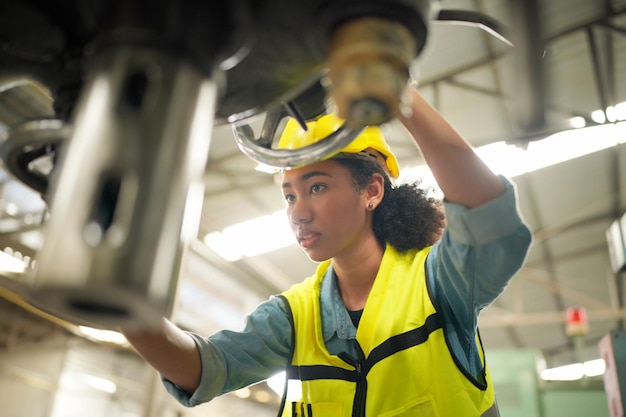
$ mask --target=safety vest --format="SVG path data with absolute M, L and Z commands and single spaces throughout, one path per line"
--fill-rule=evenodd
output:
M 388 244 L 380 268 L 368 298 L 357 329 L 355 345 L 359 357 L 353 358 L 346 354 L 331 355 L 326 348 L 322 334 L 320 299 L 321 283 L 330 265 L 329 261 L 320 264 L 315 274 L 281 294 L 292 316 L 292 354 L 287 371 L 287 378 L 302 381 L 302 397 L 300 401 L 287 401 L 287 388 L 283 396 L 282 416 L 303 417 L 379 417 L 413 416 L 460 417 L 499 416 L 489 373 L 486 368 L 480 338 L 476 336 L 483 363 L 482 382 L 460 368 L 447 345 L 443 329 L 444 324 L 431 299 L 427 283 L 425 261 L 430 248 L 399 253 Z

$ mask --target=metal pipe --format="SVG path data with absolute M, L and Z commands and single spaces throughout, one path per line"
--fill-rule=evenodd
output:
M 240 150 L 249 157 L 258 163 L 277 169 L 291 169 L 308 165 L 333 156 L 352 142 L 362 130 L 362 128 L 354 129 L 345 125 L 326 138 L 315 143 L 296 150 L 280 149 L 273 149 L 257 144 L 252 131 L 249 125 L 232 126 L 236 142 Z

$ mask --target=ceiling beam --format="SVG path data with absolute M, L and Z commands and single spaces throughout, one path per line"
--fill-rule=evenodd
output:
M 568 218 L 563 219 L 560 223 L 547 226 L 545 226 L 533 232 L 533 244 L 537 244 L 542 243 L 570 230 L 576 229 L 601 222 L 604 223 L 604 222 L 608 223 L 615 218 L 612 210 L 609 212 L 602 212 L 591 215 L 581 211 Z
M 520 270 L 516 276 L 517 277 L 539 285 L 563 299 L 567 299 L 578 305 L 592 308 L 601 309 L 611 308 L 611 306 L 605 302 L 592 297 L 584 293 L 564 286 L 555 280 L 550 279 L 550 274 L 546 271 L 524 267 Z
M 547 277 L 554 285 L 558 285 L 558 281 L 556 275 L 556 267 L 555 260 L 549 245 L 543 240 L 539 239 L 535 239 L 535 233 L 533 233 L 533 239 L 532 246 L 537 248 L 540 253 Z M 517 182 L 518 187 L 522 186 L 526 188 L 526 198 L 533 216 L 536 220 L 537 224 L 541 225 L 545 224 L 541 215 L 537 200 L 538 197 L 530 183 L 530 178 L 526 175 L 522 175 Z M 553 300 L 557 311 L 565 311 L 565 303 L 560 294 L 554 294 Z
M 605 12 L 605 14 L 599 17 L 593 18 L 583 22 L 576 24 L 545 37 L 546 46 L 547 45 L 581 30 L 583 30 L 590 26 L 597 25 L 607 26 L 612 29 L 616 28 L 617 31 L 621 32 L 625 30 L 616 26 L 611 23 L 611 19 L 622 16 L 622 15 L 626 14 L 626 8 L 609 12 Z
M 478 324 L 480 328 L 518 327 L 525 326 L 532 326 L 551 325 L 565 323 L 567 318 L 565 312 L 559 312 L 521 313 L 506 313 L 501 309 L 490 313 L 490 307 L 487 306 L 479 318 Z M 589 322 L 606 321 L 612 321 L 626 318 L 626 309 L 604 309 L 600 310 L 587 310 L 587 317 Z M 563 329 L 565 332 L 565 325 Z
M 517 85 L 514 106 L 515 127 L 525 136 L 545 130 L 545 80 L 543 68 L 543 57 L 545 50 L 543 31 L 543 23 L 540 18 L 539 10 L 540 6 L 538 0 L 508 0 L 510 15 L 512 39 L 514 46 L 515 77 Z

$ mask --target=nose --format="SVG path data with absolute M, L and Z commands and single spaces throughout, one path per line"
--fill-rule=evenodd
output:
M 290 204 L 287 210 L 288 217 L 291 224 L 296 226 L 298 225 L 305 224 L 310 222 L 312 218 L 312 212 L 307 204 L 302 199 L 298 199 Z

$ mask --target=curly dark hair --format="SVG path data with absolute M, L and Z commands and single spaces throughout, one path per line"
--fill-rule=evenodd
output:
M 390 180 L 380 165 L 374 161 L 354 158 L 335 158 L 335 160 L 350 170 L 356 188 L 359 192 L 369 183 L 373 174 L 378 173 L 385 178 L 383 199 L 374 212 L 373 221 L 373 231 L 380 244 L 384 247 L 385 243 L 389 243 L 401 253 L 410 249 L 421 249 L 433 244 L 440 238 L 445 222 L 445 216 L 441 206 L 441 202 L 434 198 L 428 196 L 429 189 L 420 187 L 421 181 L 394 185 Z

